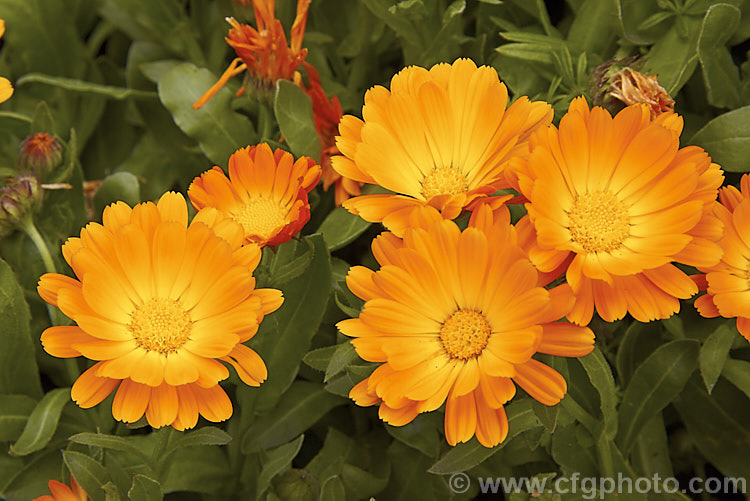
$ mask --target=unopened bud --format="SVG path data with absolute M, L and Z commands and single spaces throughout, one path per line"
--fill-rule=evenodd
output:
M 29 176 L 23 176 L 13 179 L 11 183 L 0 189 L 0 236 L 9 234 L 22 223 L 23 220 L 37 209 L 41 198 L 41 193 L 36 178 Z
M 30 135 L 24 139 L 19 148 L 19 166 L 20 170 L 28 172 L 38 177 L 42 177 L 60 165 L 62 161 L 62 148 L 59 142 L 49 133 L 44 132 Z

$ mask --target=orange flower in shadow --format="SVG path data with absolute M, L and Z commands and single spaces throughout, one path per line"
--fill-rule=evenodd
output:
M 307 194 L 316 186 L 321 174 L 320 167 L 309 157 L 302 157 L 295 161 L 291 154 L 280 149 L 273 152 L 267 143 L 237 150 L 229 159 L 229 177 L 217 166 L 194 179 L 188 190 L 188 195 L 196 211 L 206 207 L 214 207 L 241 225 L 245 233 L 244 242 L 264 245 L 278 245 L 288 241 L 301 230 L 310 218 L 310 207 Z
M 71 474 L 70 481 L 71 485 L 70 487 L 56 480 L 51 480 L 47 483 L 51 495 L 45 495 L 35 498 L 34 501 L 87 501 L 88 498 L 86 493 L 76 481 L 74 477 Z
M 352 196 L 357 196 L 361 194 L 360 188 L 365 184 L 343 176 L 332 168 L 331 156 L 341 154 L 335 143 L 335 138 L 338 133 L 338 125 L 343 115 L 341 105 L 337 96 L 333 96 L 330 100 L 321 85 L 319 74 L 313 66 L 307 63 L 303 63 L 308 77 L 309 86 L 300 85 L 306 94 L 311 98 L 315 125 L 321 144 L 321 161 L 323 188 L 327 191 L 333 184 L 335 193 L 335 205 L 339 206 Z
M 248 77 L 238 92 L 238 96 L 243 94 L 249 81 L 258 89 L 271 89 L 279 79 L 292 80 L 300 64 L 304 61 L 308 50 L 301 48 L 304 34 L 310 0 L 298 0 L 296 17 L 291 30 L 291 41 L 289 45 L 281 22 L 274 17 L 275 0 L 253 0 L 257 28 L 237 22 L 234 18 L 226 18 L 231 27 L 225 40 L 236 52 L 237 56 L 215 84 L 200 98 L 192 105 L 193 109 L 199 109 L 209 100 L 234 76 L 247 71 Z
M 703 274 L 692 277 L 698 284 L 699 290 L 706 290 L 707 294 L 698 297 L 694 304 L 702 316 L 709 318 L 717 317 L 736 318 L 736 326 L 741 335 L 750 341 L 750 266 L 750 177 L 746 173 L 741 180 L 741 191 L 731 185 L 720 189 L 719 196 L 721 203 L 714 204 L 714 214 L 724 223 L 724 234 L 718 244 L 724 251 L 720 263 L 710 267 L 698 267 Z

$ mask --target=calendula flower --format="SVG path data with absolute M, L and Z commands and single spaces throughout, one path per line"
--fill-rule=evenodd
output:
M 741 190 L 737 190 L 734 186 L 723 187 L 718 194 L 722 204 L 717 203 L 714 207 L 714 213 L 724 223 L 724 234 L 719 243 L 724 252 L 720 262 L 713 266 L 699 268 L 704 274 L 693 277 L 697 282 L 701 290 L 707 290 L 707 294 L 698 297 L 695 302 L 695 306 L 702 316 L 711 318 L 721 316 L 727 318 L 736 318 L 736 326 L 741 335 L 750 341 L 750 276 L 750 178 L 746 173 L 741 180 Z
M 300 157 L 296 162 L 291 154 L 280 149 L 272 151 L 267 143 L 237 150 L 229 159 L 229 179 L 220 168 L 216 167 L 195 178 L 187 191 L 194 208 L 214 207 L 241 225 L 245 243 L 255 243 L 261 246 L 281 244 L 288 241 L 301 230 L 310 218 L 308 194 L 319 181 L 321 173 L 320 166 L 307 157 Z
M 450 445 L 469 440 L 474 434 L 482 445 L 492 447 L 503 441 L 509 429 L 503 405 L 515 395 L 516 384 L 544 405 L 555 405 L 568 390 L 564 378 L 552 368 L 532 358 L 535 353 L 577 357 L 588 354 L 593 348 L 594 336 L 590 329 L 558 320 L 568 312 L 574 303 L 570 288 L 565 284 L 548 291 L 538 285 L 538 274 L 520 247 L 506 207 L 494 213 L 483 204 L 472 215 L 468 228 L 462 232 L 455 223 L 436 215 L 415 220 L 414 214 L 402 240 L 391 233 L 383 233 L 373 241 L 372 250 L 381 267 L 377 272 L 358 265 L 350 269 L 346 282 L 354 294 L 366 301 L 358 318 L 341 321 L 336 325 L 345 334 L 355 338 L 352 342 L 358 354 L 365 360 L 382 363 L 370 376 L 351 389 L 350 396 L 361 406 L 378 405 L 380 418 L 396 427 L 408 423 L 420 413 L 436 410 L 445 403 L 445 436 Z
M 51 480 L 47 483 L 51 495 L 45 495 L 35 498 L 34 501 L 87 501 L 88 498 L 86 493 L 71 474 L 70 481 L 70 487 L 56 480 Z
M 274 311 L 283 303 L 280 290 L 256 288 L 252 273 L 261 258 L 258 246 L 242 246 L 244 232 L 240 226 L 214 209 L 201 210 L 188 226 L 187 204 L 181 194 L 167 193 L 155 204 L 148 201 L 132 208 L 121 202 L 108 206 L 103 213 L 103 225 L 91 223 L 81 230 L 80 238 L 71 238 L 62 246 L 63 255 L 78 279 L 58 274 L 43 274 L 37 287 L 40 296 L 75 321 L 78 325 L 49 327 L 42 335 L 43 348 L 53 356 L 68 358 L 82 356 L 97 362 L 76 380 L 70 395 L 83 409 L 96 405 L 117 388 L 112 407 L 114 419 L 133 423 L 145 415 L 151 427 L 170 425 L 179 430 L 195 426 L 199 413 L 211 421 L 223 421 L 232 415 L 232 403 L 218 383 L 230 375 L 223 361 L 233 366 L 244 383 L 257 387 L 266 377 L 266 366 L 258 354 L 242 343 L 254 336 L 264 315 Z
M 340 124 L 337 145 L 343 156 L 332 157 L 333 168 L 342 175 L 359 182 L 377 184 L 395 193 L 354 197 L 345 202 L 344 207 L 368 221 L 381 222 L 391 231 L 401 235 L 414 208 L 429 205 L 439 210 L 446 219 L 452 219 L 473 202 L 506 186 L 503 171 L 507 161 L 515 156 L 528 154 L 526 138 L 536 128 L 550 123 L 554 111 L 546 102 L 531 102 L 523 96 L 506 109 L 509 94 L 494 69 L 484 66 L 478 68 L 470 59 L 460 59 L 451 64 L 438 64 L 429 69 L 409 66 L 392 78 L 390 91 L 378 85 L 366 92 L 362 120 L 349 115 L 344 116 Z
M 9 99 L 12 95 L 14 90 L 10 82 L 7 78 L 0 77 L 0 103 L 1 103 Z M 0 37 L 1 39 L 5 32 L 5 21 L 2 19 L 0 19 Z
M 330 101 L 321 85 L 319 74 L 311 64 L 303 63 L 308 77 L 309 85 L 301 87 L 311 99 L 315 125 L 321 144 L 321 161 L 323 188 L 327 191 L 332 184 L 334 186 L 335 204 L 339 206 L 352 196 L 357 196 L 361 194 L 361 187 L 363 183 L 344 177 L 333 169 L 330 158 L 340 153 L 335 143 L 335 137 L 338 132 L 338 125 L 343 115 L 339 99 L 335 95 Z
M 653 118 L 663 113 L 674 111 L 674 101 L 659 83 L 655 75 L 649 76 L 627 67 L 611 76 L 608 95 L 620 101 L 625 105 L 643 104 L 647 105 Z
M 237 22 L 234 18 L 226 18 L 231 27 L 226 38 L 227 43 L 236 51 L 238 57 L 234 59 L 222 76 L 206 93 L 193 104 L 193 109 L 199 109 L 224 86 L 230 78 L 246 71 L 247 76 L 237 95 L 243 94 L 248 84 L 259 90 L 270 91 L 278 79 L 293 80 L 298 68 L 305 58 L 308 51 L 302 45 L 310 0 L 298 0 L 296 17 L 292 27 L 289 47 L 281 22 L 275 18 L 275 0 L 253 0 L 257 28 Z
M 519 177 L 520 190 L 530 202 L 525 205 L 529 213 L 518 224 L 518 230 L 529 244 L 529 258 L 541 272 L 567 269 L 565 276 L 576 296 L 576 305 L 567 317 L 578 324 L 588 324 L 595 309 L 605 321 L 620 319 L 628 312 L 639 321 L 667 318 L 679 310 L 679 299 L 688 298 L 697 292 L 695 284 L 672 261 L 697 266 L 713 266 L 719 261 L 722 252 L 717 242 L 721 235 L 722 224 L 712 213 L 718 188 L 723 180 L 723 172 L 700 147 L 678 148 L 683 119 L 674 114 L 662 114 L 652 122 L 647 106 L 629 106 L 614 117 L 598 106 L 590 110 L 584 98 L 576 98 L 557 128 L 551 127 L 534 135 L 532 142 L 533 151 L 527 160 L 515 161 L 513 169 Z

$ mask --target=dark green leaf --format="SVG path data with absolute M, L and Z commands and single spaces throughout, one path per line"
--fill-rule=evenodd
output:
M 152 478 L 139 474 L 133 476 L 132 485 L 128 493 L 128 498 L 132 501 L 159 501 L 163 499 L 163 495 L 161 487 L 158 481 Z
M 352 344 L 347 341 L 336 346 L 336 350 L 334 352 L 326 369 L 326 373 L 323 381 L 326 382 L 346 368 L 350 364 L 355 361 L 360 360 Z
M 434 458 L 438 455 L 442 441 L 440 434 L 443 424 L 442 414 L 430 413 L 428 414 L 421 414 L 415 418 L 412 422 L 402 426 L 395 426 L 385 425 L 386 431 L 392 436 L 401 442 L 413 448 L 418 450 L 430 458 Z
M 98 214 L 102 213 L 105 207 L 110 204 L 119 201 L 123 201 L 132 207 L 141 201 L 139 181 L 134 175 L 128 172 L 117 172 L 104 179 L 95 194 L 94 201 L 95 213 Z
M 554 432 L 556 427 L 559 408 L 559 405 L 549 406 L 542 404 L 535 400 L 532 403 L 532 408 L 536 416 L 539 420 L 550 433 Z
M 273 478 L 284 470 L 290 467 L 292 461 L 296 456 L 301 448 L 305 436 L 301 434 L 298 438 L 291 442 L 263 452 L 262 457 L 262 469 L 257 481 L 257 498 L 260 499 L 261 495 L 267 490 Z
M 737 7 L 724 3 L 710 6 L 705 15 L 697 43 L 697 53 L 701 65 L 709 103 L 717 107 L 735 108 L 741 105 L 739 72 L 726 45 L 739 25 L 741 13 Z
M 710 396 L 706 393 L 698 377 L 694 377 L 685 386 L 680 398 L 674 402 L 682 420 L 685 424 L 690 436 L 702 454 L 722 473 L 728 477 L 737 477 L 750 478 L 750 464 L 747 460 L 747 452 L 750 448 L 750 430 L 747 425 L 750 420 L 750 413 L 745 396 L 732 386 L 720 380 Z
M 609 364 L 597 346 L 594 351 L 585 357 L 578 358 L 588 376 L 590 381 L 597 391 L 600 399 L 600 408 L 603 416 L 605 436 L 610 440 L 614 439 L 617 432 L 617 412 L 616 408 L 617 402 L 613 375 Z
M 172 456 L 159 479 L 163 493 L 168 493 L 176 491 L 191 491 L 215 495 L 236 480 L 229 465 L 226 453 L 217 446 L 197 446 L 182 449 Z
M 341 480 L 337 475 L 329 478 L 322 487 L 320 500 L 342 501 L 346 501 L 346 494 L 344 486 Z
M 20 78 L 16 81 L 16 85 L 19 86 L 29 83 L 40 83 L 76 92 L 100 95 L 111 98 L 120 100 L 132 97 L 139 98 L 155 99 L 159 96 L 154 92 L 151 92 L 99 84 L 76 79 L 54 76 L 38 73 L 29 73 Z
M 334 345 L 312 350 L 304 355 L 303 360 L 306 364 L 315 369 L 321 371 L 325 371 L 329 365 L 332 357 L 339 345 Z
M 283 287 L 284 303 L 277 312 L 265 318 L 260 326 L 258 334 L 250 341 L 249 346 L 257 351 L 268 367 L 269 378 L 260 388 L 251 390 L 256 401 L 255 413 L 263 413 L 273 408 L 294 379 L 303 356 L 309 350 L 311 339 L 317 331 L 324 315 L 330 292 L 331 283 L 330 260 L 327 248 L 320 234 L 303 238 L 313 244 L 313 259 L 303 274 L 288 282 Z
M 693 73 L 698 64 L 697 45 L 698 34 L 700 29 L 700 20 L 682 17 L 689 28 L 689 36 L 687 40 L 680 36 L 677 28 L 673 26 L 653 45 L 648 55 L 643 71 L 657 74 L 660 85 L 672 96 L 676 96 L 679 91 Z
M 616 18 L 610 2 L 603 2 L 599 0 L 586 0 L 576 14 L 567 36 L 568 46 L 573 54 L 583 53 L 594 54 L 606 54 L 608 48 L 615 39 L 616 33 L 614 29 Z
M 274 101 L 274 112 L 281 132 L 295 157 L 307 156 L 316 161 L 320 161 L 321 155 L 321 145 L 314 122 L 311 99 L 300 87 L 289 81 L 279 80 L 276 86 L 276 93 Z
M 73 451 L 63 451 L 63 459 L 68 468 L 77 481 L 93 501 L 105 500 L 105 494 L 101 487 L 110 482 L 110 478 L 105 468 L 96 460 L 84 454 Z
M 13 270 L 0 258 L 0 347 L 0 394 L 24 394 L 36 398 L 42 397 L 41 385 L 29 327 L 30 318 L 28 306 L 24 298 L 23 291 L 16 281 Z
M 70 388 L 65 388 L 53 390 L 46 394 L 33 410 L 20 437 L 10 448 L 11 454 L 21 456 L 30 454 L 44 448 L 56 431 L 61 412 L 66 403 L 70 402 Z
M 746 161 L 750 154 L 750 106 L 745 106 L 718 116 L 709 122 L 690 139 L 689 143 L 700 146 L 710 153 L 713 161 L 719 163 L 724 170 L 732 172 L 743 172 L 750 171 L 750 164 Z
M 329 213 L 316 232 L 322 234 L 327 244 L 329 251 L 334 251 L 346 246 L 352 242 L 369 228 L 371 223 L 364 220 L 360 217 L 350 213 L 346 209 L 339 207 Z
M 625 453 L 631 448 L 643 425 L 670 403 L 680 392 L 697 366 L 698 358 L 698 342 L 691 340 L 677 340 L 662 345 L 637 368 L 625 391 L 620 408 L 618 439 L 619 449 Z
M 410 501 L 420 499 L 448 499 L 452 494 L 445 484 L 442 476 L 432 474 L 427 471 L 432 462 L 431 458 L 421 454 L 416 454 L 404 444 L 394 440 L 388 450 L 388 456 L 392 465 L 391 474 L 386 489 L 377 497 L 391 501 Z
M 644 424 L 637 438 L 631 455 L 633 464 L 643 476 L 651 477 L 655 474 L 659 474 L 662 478 L 666 478 L 674 476 L 670 456 L 668 439 L 664 421 L 662 417 L 661 413 L 657 413 L 654 417 Z
M 750 398 L 750 362 L 728 358 L 725 362 L 722 375 L 736 387 L 743 392 Z
M 125 437 L 104 434 L 84 432 L 74 435 L 68 439 L 72 442 L 97 447 L 122 451 L 130 453 L 142 459 L 146 462 L 149 461 L 147 455 L 130 440 Z
M 305 469 L 316 476 L 323 486 L 328 479 L 340 474 L 342 471 L 343 465 L 350 453 L 356 448 L 354 440 L 334 428 L 330 428 L 326 436 L 323 446 L 317 454 L 305 467 Z
M 15 441 L 21 434 L 30 415 L 35 407 L 36 403 L 33 399 L 25 395 L 0 395 L 0 442 L 9 441 Z
M 459 444 L 454 447 L 430 467 L 429 471 L 438 474 L 446 474 L 466 471 L 481 463 L 507 445 L 511 439 L 521 433 L 541 425 L 532 408 L 529 399 L 514 402 L 506 407 L 509 430 L 508 435 L 503 442 L 492 448 L 488 448 L 481 445 L 474 437 L 468 442 Z
M 243 450 L 249 452 L 270 448 L 291 440 L 316 422 L 333 408 L 346 402 L 341 398 L 326 392 L 321 385 L 304 381 L 295 381 L 290 388 L 281 398 L 277 407 L 267 414 L 256 419 L 247 431 L 243 439 Z
M 699 365 L 702 378 L 708 392 L 710 394 L 720 374 L 729 354 L 730 349 L 737 336 L 736 330 L 731 328 L 726 324 L 722 324 L 706 339 L 705 343 L 701 346 L 699 354 Z
M 57 134 L 58 132 L 55 126 L 53 117 L 48 105 L 43 100 L 37 104 L 29 130 L 29 134 L 44 132 L 52 134 Z
M 221 429 L 211 426 L 207 426 L 197 430 L 183 434 L 169 446 L 172 451 L 182 447 L 208 445 L 227 445 L 233 438 Z
M 28 132 L 29 127 L 33 120 L 28 116 L 23 114 L 9 111 L 0 111 L 0 130 L 7 131 L 19 137 L 24 137 Z
M 189 136 L 196 140 L 207 157 L 216 164 L 222 166 L 226 166 L 230 155 L 240 148 L 257 141 L 257 136 L 251 122 L 243 116 L 231 110 L 230 105 L 232 94 L 227 88 L 221 90 L 199 110 L 194 110 L 190 107 L 216 81 L 216 77 L 208 70 L 198 68 L 190 63 L 183 63 L 173 68 L 161 77 L 158 84 L 159 98 L 167 109 L 172 113 L 175 123 Z

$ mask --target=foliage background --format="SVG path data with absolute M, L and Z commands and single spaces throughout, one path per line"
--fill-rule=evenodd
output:
M 548 361 L 567 377 L 569 393 L 559 406 L 547 408 L 520 394 L 509 404 L 510 434 L 502 445 L 489 450 L 473 441 L 451 448 L 443 440 L 441 411 L 424 415 L 397 429 L 379 422 L 375 408 L 359 408 L 346 398 L 350 388 L 372 371 L 333 325 L 340 319 L 356 315 L 361 304 L 342 281 L 351 264 L 375 265 L 368 243 L 380 230 L 334 207 L 332 192 L 311 193 L 313 213 L 302 238 L 265 253 L 257 274 L 259 285 L 281 288 L 287 300 L 278 312 L 268 317 L 251 343 L 268 365 L 270 378 L 259 389 L 246 387 L 234 375 L 224 384 L 236 408 L 229 422 L 185 432 L 113 422 L 108 401 L 85 412 L 69 400 L 69 386 L 84 367 L 81 360 L 70 363 L 45 355 L 38 338 L 50 319 L 35 285 L 44 268 L 39 253 L 22 231 L 0 239 L 0 450 L 0 496 L 22 501 L 47 492 L 48 479 L 66 479 L 71 471 L 93 499 L 364 499 L 469 499 L 477 494 L 477 485 L 459 496 L 448 489 L 448 474 L 465 470 L 473 477 L 554 475 L 668 477 L 717 476 L 750 478 L 750 347 L 737 333 L 732 320 L 700 318 L 687 301 L 679 315 L 661 322 L 593 322 L 598 348 L 586 358 Z M 29 132 L 50 131 L 65 145 L 64 163 L 44 178 L 45 183 L 71 183 L 73 189 L 48 191 L 35 220 L 61 272 L 70 273 L 59 252 L 60 245 L 111 202 L 153 200 L 170 188 L 184 192 L 193 177 L 214 165 L 224 166 L 234 149 L 263 141 L 318 158 L 320 151 L 308 98 L 295 86 L 283 81 L 266 101 L 231 97 L 241 82 L 233 81 L 198 112 L 189 107 L 217 78 L 234 54 L 224 40 L 227 15 L 251 23 L 252 9 L 221 0 L 0 0 L 0 17 L 8 23 L 0 58 L 0 73 L 13 81 L 16 94 L 0 107 L 0 176 L 14 177 L 19 143 Z M 731 185 L 750 167 L 750 6 L 746 0 L 666 0 L 455 0 L 313 0 L 304 43 L 329 95 L 339 95 L 345 113 L 360 114 L 365 89 L 384 84 L 406 64 L 428 65 L 465 56 L 494 67 L 515 96 L 526 95 L 553 103 L 558 120 L 574 96 L 591 94 L 591 75 L 600 62 L 632 56 L 644 56 L 643 72 L 656 73 L 686 121 L 681 143 L 701 145 L 725 170 Z M 294 16 L 294 1 L 277 0 L 276 14 L 288 29 Z M 83 196 L 82 180 L 103 180 L 94 197 Z M 505 497 L 521 501 L 530 495 L 516 492 Z M 687 499 L 680 493 L 647 498 Z M 620 498 L 646 500 L 646 494 L 624 495 Z

